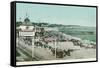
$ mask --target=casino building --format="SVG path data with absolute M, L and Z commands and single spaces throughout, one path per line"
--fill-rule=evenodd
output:
M 43 36 L 44 31 L 45 31 L 43 27 L 37 26 L 32 24 L 32 23 L 28 17 L 26 17 L 23 22 L 22 22 L 20 26 L 18 26 L 16 31 L 18 32 L 16 32 L 17 36 L 18 37 L 22 38 L 22 37 L 26 39 L 31 40 L 33 38 L 34 38 L 34 42 L 35 42 L 39 41 L 41 36 Z

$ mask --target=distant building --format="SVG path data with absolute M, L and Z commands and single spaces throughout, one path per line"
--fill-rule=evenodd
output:
M 17 27 L 17 37 L 23 37 L 27 40 L 32 39 L 34 38 L 34 42 L 36 42 L 40 41 L 42 36 L 43 36 L 44 30 L 44 28 L 42 27 L 37 26 L 32 24 L 32 23 L 28 17 L 27 16 L 19 27 Z
M 30 21 L 30 20 L 27 16 L 24 20 L 24 22 L 22 22 L 22 23 L 18 28 L 17 26 L 17 30 L 22 31 L 34 31 L 34 27 Z

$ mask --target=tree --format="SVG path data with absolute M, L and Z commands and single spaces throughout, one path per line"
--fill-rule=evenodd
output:
M 22 23 L 23 22 L 16 22 L 16 27 L 20 26 Z

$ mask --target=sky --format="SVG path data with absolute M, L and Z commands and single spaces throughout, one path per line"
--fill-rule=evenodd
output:
M 82 7 L 78 6 L 80 7 L 74 6 L 67 6 L 51 5 L 37 4 L 21 3 L 17 3 L 16 6 L 16 20 L 19 21 L 24 21 L 24 19 L 28 16 L 31 22 L 47 22 L 51 24 L 57 24 L 70 25 L 74 25 L 87 26 L 91 26 L 95 27 L 96 25 L 96 8 L 94 7 Z

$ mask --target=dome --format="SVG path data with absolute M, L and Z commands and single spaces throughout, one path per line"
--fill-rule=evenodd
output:
M 23 20 L 25 21 L 21 24 L 27 26 L 32 26 L 32 23 L 31 23 L 29 18 L 27 17 Z
M 30 19 L 28 17 L 24 19 L 24 22 L 28 23 L 29 21 L 30 23 Z

